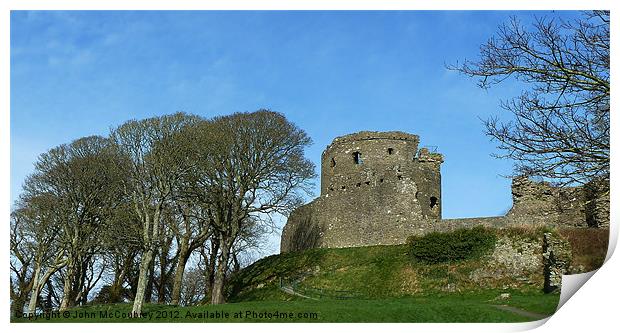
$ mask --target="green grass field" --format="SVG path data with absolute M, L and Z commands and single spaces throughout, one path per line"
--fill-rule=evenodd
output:
M 520 322 L 536 320 L 535 318 L 519 315 L 506 310 L 495 308 L 492 304 L 506 304 L 543 315 L 552 315 L 558 302 L 558 295 L 545 295 L 541 294 L 517 295 L 507 302 L 493 301 L 488 297 L 496 293 L 482 293 L 478 294 L 457 295 L 453 294 L 368 300 L 324 300 L 258 301 L 189 307 L 179 307 L 151 304 L 145 306 L 146 318 L 127 318 L 127 314 L 131 312 L 131 304 L 98 305 L 76 308 L 49 319 L 43 318 L 31 319 L 14 317 L 13 322 L 36 322 L 40 323 L 59 322 L 181 322 L 198 322 L 202 323 L 219 322 L 394 322 Z

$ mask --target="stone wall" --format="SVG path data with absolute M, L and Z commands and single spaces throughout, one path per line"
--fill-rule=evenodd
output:
M 399 132 L 362 132 L 335 139 L 322 155 L 321 184 L 321 196 L 310 203 L 299 208 L 292 213 L 282 233 L 281 251 L 286 252 L 304 248 L 301 244 L 312 244 L 316 247 L 350 247 L 354 246 L 400 244 L 404 242 L 409 235 L 421 232 L 441 218 L 441 181 L 439 167 L 443 160 L 440 154 L 432 153 L 427 149 L 418 149 L 418 136 Z M 318 240 L 313 240 L 318 233 Z M 310 228 L 311 232 L 303 228 Z
M 297 251 L 317 247 L 353 247 L 357 246 L 403 244 L 410 235 L 418 235 L 434 231 L 447 231 L 479 225 L 496 228 L 515 226 L 550 226 L 609 227 L 609 181 L 596 181 L 580 187 L 557 188 L 545 182 L 536 182 L 524 177 L 514 178 L 512 184 L 513 207 L 505 216 L 455 219 L 441 219 L 441 178 L 440 167 L 444 157 L 425 148 L 418 149 L 419 140 L 418 136 L 400 132 L 360 132 L 336 138 L 322 154 L 321 175 L 321 196 L 310 203 L 295 210 L 290 216 L 282 234 L 281 252 Z
M 610 185 L 608 177 L 603 179 L 598 179 L 589 183 L 584 186 L 586 205 L 585 203 L 586 211 L 586 222 L 589 227 L 609 228 L 610 218 Z
M 483 259 L 484 265 L 470 273 L 470 279 L 483 287 L 491 282 L 502 282 L 501 288 L 518 288 L 524 284 L 539 286 L 546 292 L 560 292 L 562 283 L 562 276 L 568 273 L 572 257 L 570 244 L 557 233 L 549 233 L 533 236 L 522 236 L 516 232 L 511 234 L 498 237 L 492 254 Z
M 544 265 L 543 269 L 544 281 L 544 292 L 553 292 L 561 290 L 562 277 L 568 270 L 570 266 L 572 257 L 571 253 L 570 244 L 565 240 L 558 236 L 551 233 L 544 233 L 543 250 L 543 261 Z
M 401 202 L 406 202 L 411 211 L 423 218 L 441 219 L 441 182 L 439 166 L 443 161 L 441 154 L 431 153 L 425 148 L 418 150 L 419 136 L 398 132 L 371 132 L 365 131 L 336 138 L 323 152 L 321 166 L 321 197 L 331 197 L 330 201 L 350 201 L 358 198 L 363 204 L 378 207 L 391 203 L 386 201 L 399 197 Z M 377 202 L 369 199 L 380 199 L 384 202 Z M 375 193 L 374 198 L 369 198 Z
M 469 278 L 483 288 L 491 286 L 502 288 L 519 288 L 526 284 L 540 287 L 545 277 L 540 274 L 543 269 L 542 245 L 542 237 L 530 238 L 532 237 L 520 237 L 516 234 L 511 236 L 503 236 L 498 238 L 492 253 L 487 257 L 482 259 L 484 265 L 470 273 Z
M 507 216 L 511 223 L 520 224 L 534 223 L 559 226 L 596 227 L 609 227 L 609 181 L 594 181 L 583 186 L 571 187 L 555 187 L 546 182 L 537 182 L 524 177 L 513 178 L 512 187 L 513 205 Z

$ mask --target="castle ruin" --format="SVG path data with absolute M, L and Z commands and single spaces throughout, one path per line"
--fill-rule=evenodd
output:
M 556 188 L 547 183 L 533 181 L 524 176 L 515 178 L 512 185 L 513 207 L 505 216 L 479 218 L 441 219 L 441 178 L 440 167 L 443 161 L 443 155 L 425 148 L 418 149 L 419 136 L 401 132 L 363 132 L 337 137 L 323 152 L 321 162 L 321 195 L 313 201 L 296 209 L 291 213 L 282 233 L 281 253 L 320 247 L 329 248 L 401 244 L 405 242 L 408 236 L 480 225 L 491 227 L 501 227 L 513 225 L 561 225 L 581 227 L 609 227 L 609 198 L 608 183 L 593 182 L 584 186 L 568 188 Z

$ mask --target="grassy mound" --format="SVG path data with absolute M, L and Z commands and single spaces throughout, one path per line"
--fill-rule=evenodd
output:
M 430 263 L 411 260 L 408 245 L 394 245 L 333 249 L 314 249 L 302 252 L 281 254 L 263 258 L 232 277 L 229 285 L 228 298 L 231 302 L 270 300 L 292 300 L 298 297 L 281 292 L 281 286 L 291 286 L 298 292 L 313 298 L 332 298 L 373 299 L 427 295 L 446 292 L 457 293 L 485 290 L 515 289 L 536 292 L 542 289 L 543 278 L 542 271 L 528 273 L 519 280 L 515 280 L 514 276 L 493 276 L 482 279 L 472 279 L 476 272 L 489 269 L 490 255 L 448 262 Z
M 289 253 L 263 258 L 231 278 L 229 300 L 234 301 L 263 300 L 289 300 L 297 298 L 283 293 L 280 289 L 281 284 L 295 284 L 296 289 L 304 290 L 304 294 L 327 293 L 341 294 L 358 298 L 373 298 L 385 296 L 402 296 L 402 284 L 408 282 L 400 274 L 410 266 L 406 246 L 381 246 L 335 249 L 315 249 L 297 253 Z
M 295 300 L 299 297 L 282 292 L 281 286 L 289 286 L 299 293 L 317 299 L 379 299 L 451 293 L 479 292 L 485 290 L 531 292 L 539 292 L 543 287 L 542 258 L 542 239 L 543 233 L 552 231 L 547 228 L 525 228 L 487 229 L 477 228 L 466 230 L 460 230 L 444 235 L 416 238 L 425 240 L 419 248 L 428 260 L 412 260 L 411 245 L 376 246 L 334 249 L 319 249 L 269 256 L 258 261 L 231 277 L 227 294 L 230 302 L 277 300 Z M 573 246 L 573 257 L 582 265 L 581 272 L 595 269 L 602 263 L 606 250 L 606 230 L 584 230 L 560 230 L 561 234 L 568 239 Z M 456 257 L 449 255 L 435 257 L 427 249 L 436 248 L 440 253 L 442 247 L 459 249 Z M 427 241 L 431 238 L 440 238 L 438 242 Z M 538 261 L 539 268 L 533 262 Z

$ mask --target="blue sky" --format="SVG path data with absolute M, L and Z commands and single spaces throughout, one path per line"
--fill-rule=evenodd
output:
M 515 15 L 526 22 L 547 12 L 444 11 L 358 11 L 322 12 L 192 11 L 146 12 L 12 11 L 11 19 L 11 201 L 15 200 L 38 155 L 55 146 L 83 136 L 95 134 L 106 135 L 110 128 L 127 120 L 182 111 L 207 117 L 266 108 L 281 112 L 309 134 L 315 142 L 306 155 L 320 168 L 320 154 L 334 137 L 362 130 L 399 130 L 420 135 L 421 146 L 436 146 L 446 159 L 442 166 L 443 214 L 445 218 L 501 215 L 511 207 L 510 180 L 500 176 L 511 173 L 511 162 L 490 157 L 497 149 L 485 134 L 481 120 L 493 116 L 508 119 L 498 107 L 500 100 L 518 95 L 522 87 L 510 82 L 486 91 L 477 87 L 475 80 L 446 69 L 445 65 L 477 57 L 480 45 L 496 32 L 498 25 Z M 575 12 L 557 12 L 552 15 L 575 16 Z

